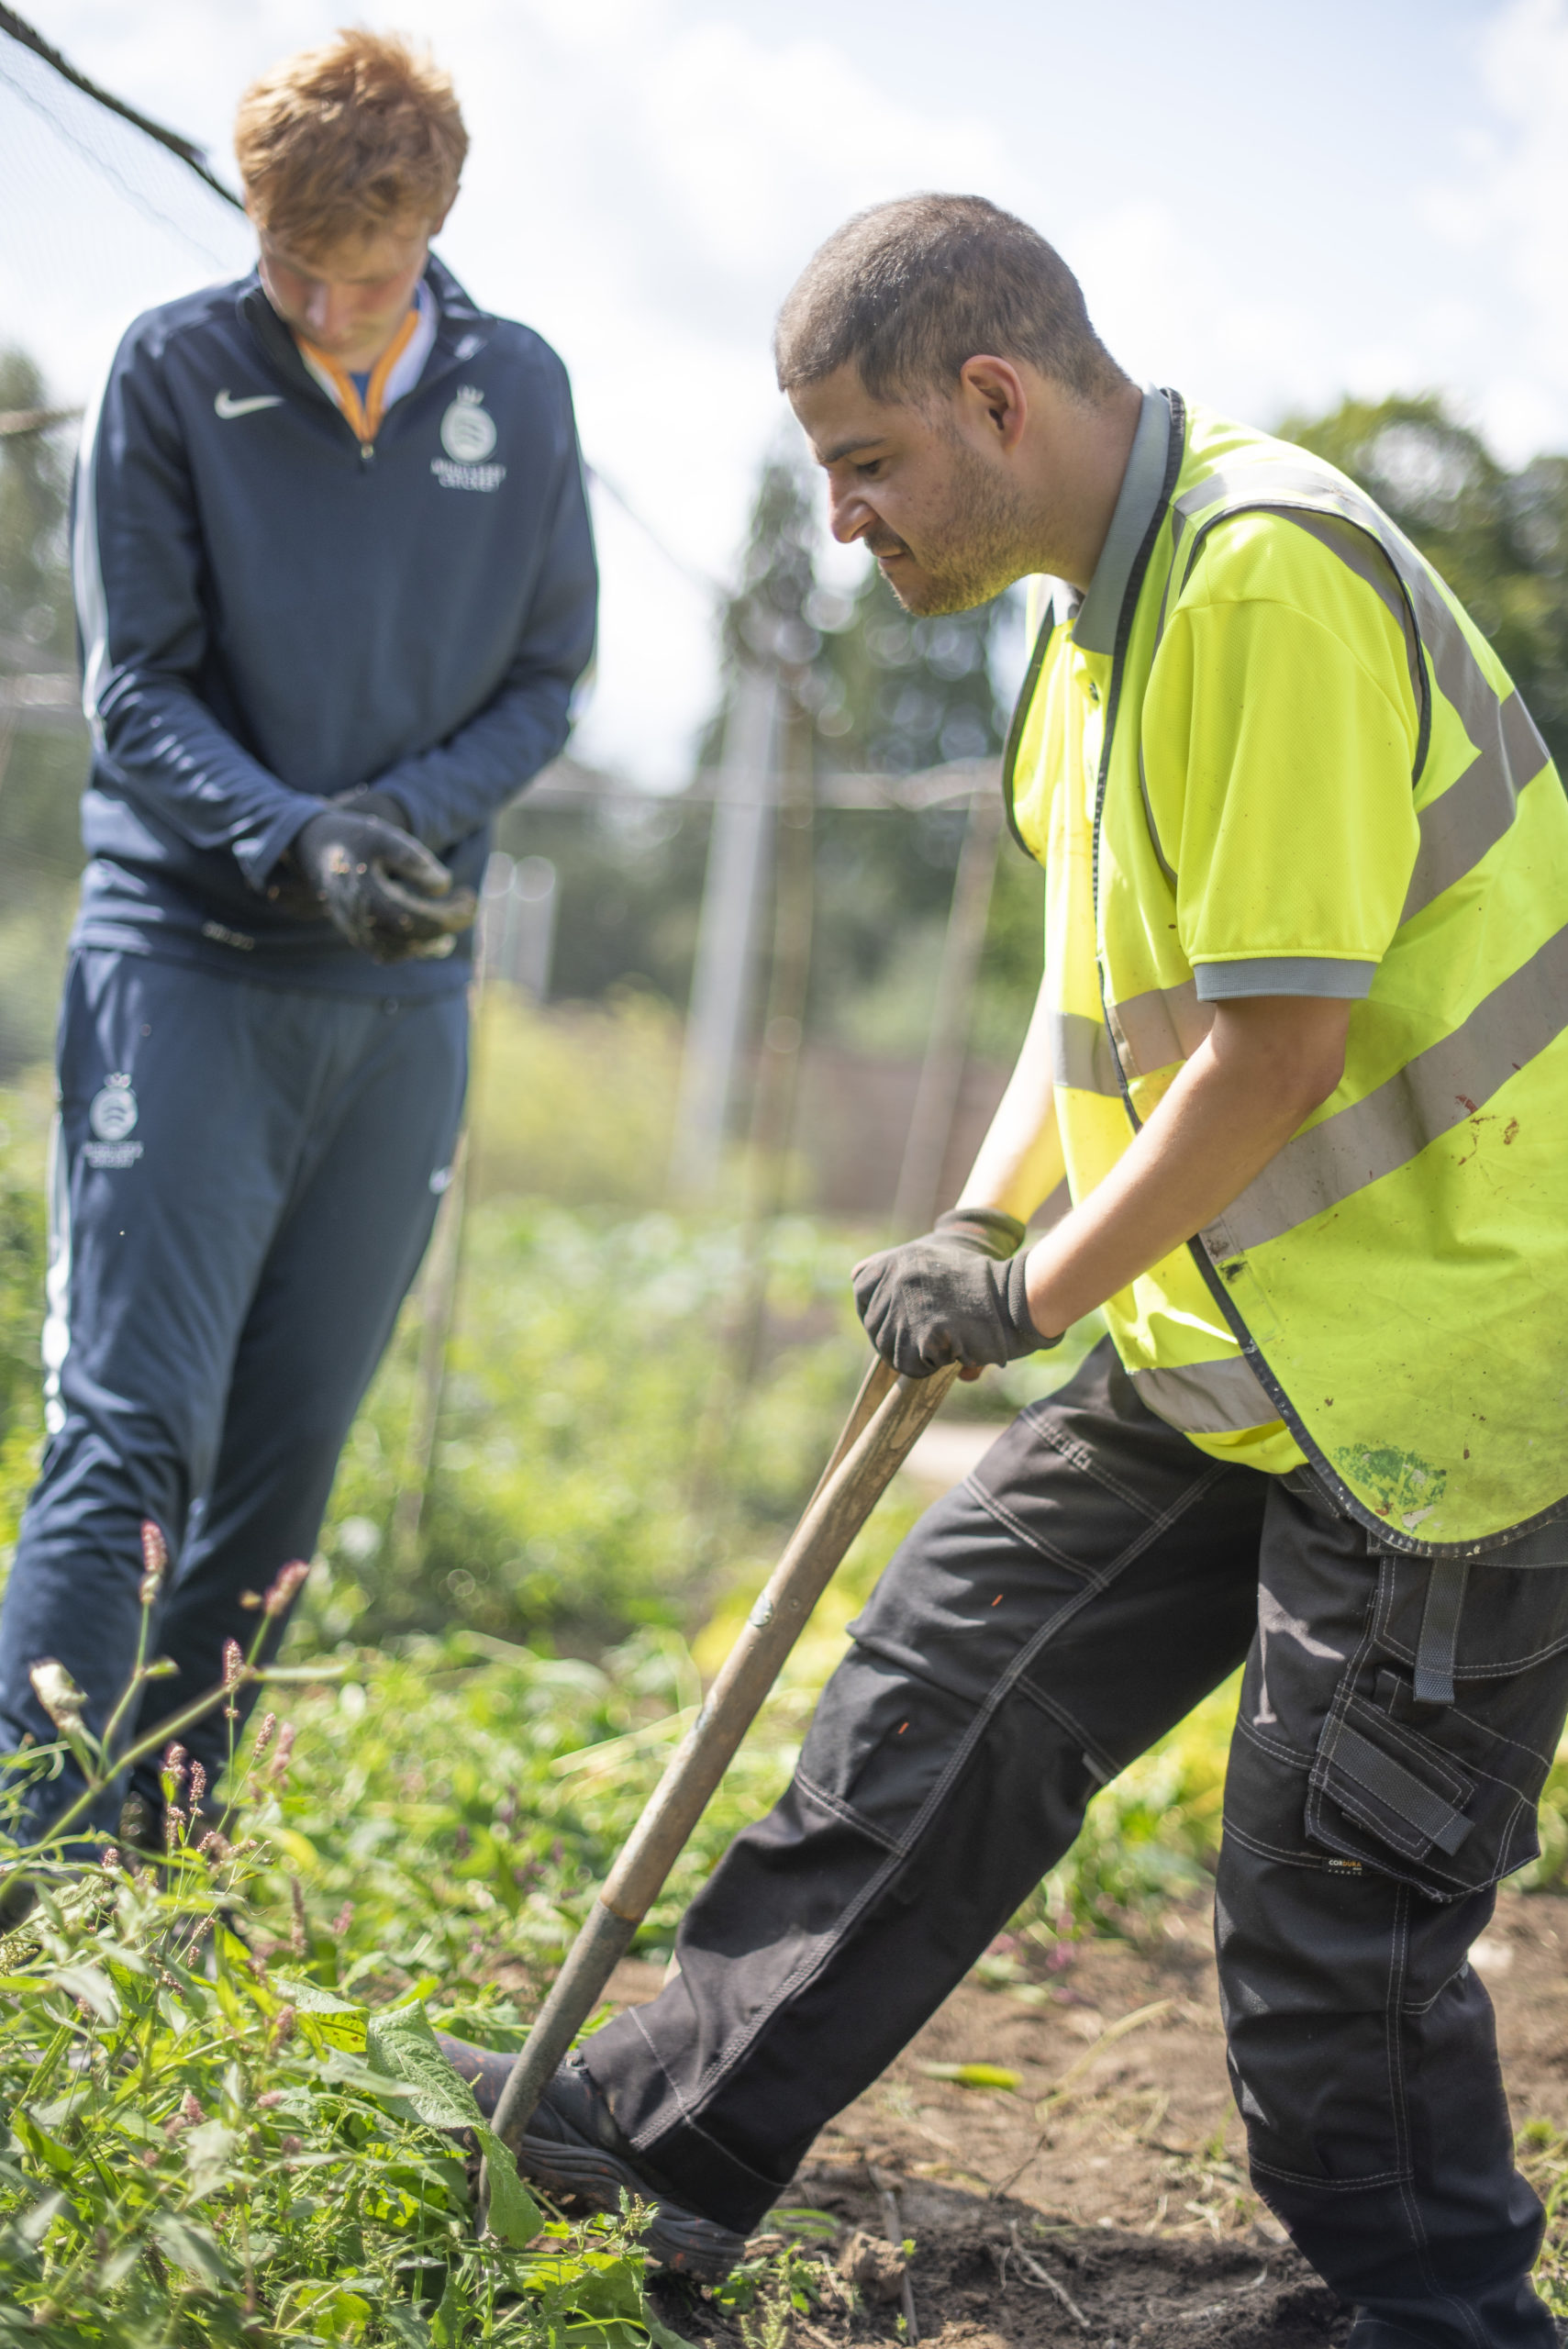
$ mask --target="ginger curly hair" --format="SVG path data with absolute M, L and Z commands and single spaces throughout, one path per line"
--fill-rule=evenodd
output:
M 253 82 L 241 97 L 236 125 L 236 154 L 250 208 L 259 227 L 304 259 L 316 259 L 334 245 L 393 229 L 435 230 L 456 195 L 469 141 L 451 81 L 429 55 L 401 36 L 350 28 L 329 41 L 290 57 Z

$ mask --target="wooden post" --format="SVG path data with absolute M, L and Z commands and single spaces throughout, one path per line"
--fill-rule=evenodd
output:
M 1002 820 L 1000 794 L 984 786 L 971 801 L 940 966 L 935 1007 L 903 1159 L 893 1213 L 894 1236 L 901 1238 L 928 1230 L 940 1204 L 938 1195 L 957 1108 L 993 887 Z
M 774 672 L 746 663 L 740 670 L 726 730 L 724 759 L 715 807 L 682 1069 L 671 1180 L 676 1195 L 699 1204 L 710 1199 L 718 1183 L 734 1079 L 751 996 L 753 935 L 773 821 L 775 743 L 780 690 Z
M 392 1517 L 389 1556 L 395 1571 L 417 1563 L 439 1427 L 448 1353 L 456 1315 L 473 1167 L 483 1033 L 482 1016 L 493 961 L 503 941 L 497 898 L 510 892 L 514 861 L 496 852 L 487 865 L 470 999 L 472 1052 L 467 1108 L 452 1158 L 450 1179 L 439 1211 L 420 1284 L 420 1336 L 412 1407 Z M 493 873 L 498 886 L 489 887 Z
M 768 1234 L 785 1207 L 802 1060 L 814 919 L 814 835 L 813 724 L 807 712 L 792 699 L 785 707 L 782 733 L 772 965 L 753 1104 L 749 1208 L 740 1308 L 736 1319 L 734 1351 L 737 1391 L 750 1389 L 759 1365 L 766 1308 Z
M 460 1134 L 452 1163 L 451 1178 L 439 1211 L 420 1287 L 420 1339 L 415 1375 L 415 1390 L 391 1528 L 391 1562 L 395 1571 L 410 1567 L 417 1562 L 444 1388 L 446 1360 L 455 1315 L 465 1223 L 472 1118 Z

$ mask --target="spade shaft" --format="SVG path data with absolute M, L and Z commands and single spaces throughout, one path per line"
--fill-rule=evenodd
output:
M 611 1868 L 510 2073 L 494 2117 L 495 2133 L 516 2150 L 543 2091 L 592 2012 L 698 1821 L 823 1591 L 884 1489 L 945 1397 L 957 1370 L 947 1368 L 924 1380 L 900 1376 L 878 1359 L 871 1367 L 820 1483 L 698 1713 Z

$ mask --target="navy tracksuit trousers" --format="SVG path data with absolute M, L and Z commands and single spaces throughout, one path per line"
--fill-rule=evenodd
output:
M 381 998 L 295 993 L 146 957 L 95 950 L 78 953 L 68 974 L 59 1049 L 61 1114 L 53 1163 L 46 1360 L 50 1439 L 26 1514 L 0 1620 L 0 1735 L 6 1750 L 55 1735 L 29 1685 L 30 1664 L 54 1656 L 88 1694 L 88 1726 L 100 1730 L 129 1676 L 137 1649 L 141 1520 L 162 1529 L 173 1561 L 149 1652 L 172 1657 L 178 1675 L 151 1682 L 130 1740 L 217 1682 L 226 1639 L 249 1646 L 258 1618 L 239 1604 L 293 1558 L 310 1558 L 346 1435 L 425 1249 L 454 1149 L 466 1076 L 466 997 L 462 992 L 400 1002 L 394 970 Z M 216 1712 L 182 1739 L 215 1781 L 228 1753 L 228 1726 Z M 35 1794 L 34 1824 L 47 1824 L 82 1788 L 73 1767 Z M 114 1831 L 119 1792 L 92 1824 Z M 155 1765 L 137 1783 L 156 1805 Z
M 821 2126 L 878 2076 L 1074 1840 L 1091 1796 L 1235 1668 L 1246 1667 L 1227 1786 L 1216 1917 L 1221 1998 L 1255 2186 L 1320 2273 L 1360 2312 L 1351 2349 L 1555 2349 L 1554 2324 L 1527 2279 L 1541 2237 L 1541 2205 L 1516 2168 L 1489 2000 L 1466 1955 L 1492 1912 L 1496 1880 L 1536 1853 L 1536 1805 L 1568 1707 L 1568 1524 L 1550 1527 L 1464 1567 L 1383 1553 L 1304 1469 L 1284 1479 L 1209 1459 L 1148 1411 L 1105 1342 L 1059 1394 L 1027 1409 L 966 1482 L 925 1516 L 886 1570 L 818 1704 L 792 1786 L 768 1817 L 743 1831 L 684 1914 L 669 1987 L 589 2039 L 584 2058 L 626 2134 L 695 2210 L 747 2231 L 786 2186 Z

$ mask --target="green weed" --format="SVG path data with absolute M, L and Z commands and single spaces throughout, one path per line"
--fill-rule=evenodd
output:
M 418 1988 L 373 2004 L 324 1980 L 299 1904 L 283 1943 L 267 1934 L 254 1905 L 286 1842 L 292 1742 L 268 1716 L 256 1733 L 237 1789 L 243 1809 L 208 1827 L 176 1751 L 164 1775 L 172 1823 L 167 1854 L 155 1865 L 111 1849 L 61 1875 L 38 1872 L 39 1907 L 0 1948 L 0 2096 L 10 2126 L 0 2157 L 0 2341 L 106 2344 L 361 2343 L 450 2349 L 496 2340 L 540 2349 L 571 2340 L 587 2349 L 674 2348 L 646 2304 L 637 2216 L 573 2227 L 541 2211 L 437 2046 Z M 492 2185 L 487 2233 L 477 2240 L 469 2150 L 485 2154 Z

